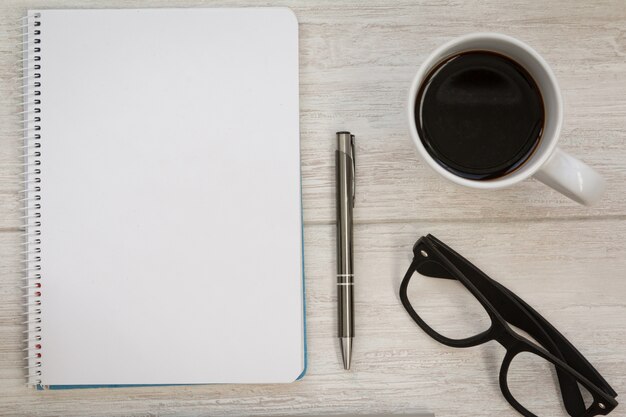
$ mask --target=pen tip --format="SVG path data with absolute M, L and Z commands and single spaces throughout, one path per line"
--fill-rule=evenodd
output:
M 340 338 L 341 345 L 340 343 L 344 369 L 349 371 L 351 362 L 352 344 L 352 339 L 354 338 L 348 337 Z

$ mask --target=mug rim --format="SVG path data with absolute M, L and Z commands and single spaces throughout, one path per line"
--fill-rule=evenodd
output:
M 441 45 L 432 52 L 421 65 L 413 79 L 410 87 L 407 110 L 411 137 L 421 157 L 433 170 L 449 180 L 458 184 L 474 188 L 489 189 L 505 188 L 524 180 L 534 175 L 553 154 L 559 138 L 563 119 L 563 108 L 561 92 L 555 76 L 549 65 L 540 54 L 527 44 L 513 37 L 499 33 L 485 32 L 477 32 L 457 37 Z M 497 40 L 512 44 L 516 47 L 528 52 L 531 56 L 542 68 L 549 79 L 549 83 L 554 89 L 556 105 L 555 113 L 552 117 L 556 118 L 554 132 L 551 137 L 540 139 L 548 142 L 544 149 L 523 164 L 524 170 L 518 169 L 501 177 L 487 180 L 474 180 L 458 176 L 444 168 L 430 155 L 424 146 L 418 132 L 415 120 L 415 108 L 418 90 L 427 74 L 433 67 L 441 62 L 447 51 L 454 47 L 467 42 L 478 40 Z

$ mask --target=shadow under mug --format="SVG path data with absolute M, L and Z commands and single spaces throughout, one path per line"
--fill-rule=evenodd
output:
M 532 48 L 519 40 L 505 35 L 493 33 L 475 33 L 456 38 L 435 50 L 420 67 L 411 85 L 407 111 L 411 136 L 421 158 L 433 169 L 448 180 L 464 186 L 481 189 L 496 189 L 508 187 L 532 176 L 543 183 L 575 201 L 582 204 L 590 205 L 600 200 L 605 188 L 604 179 L 592 168 L 561 150 L 557 146 L 563 119 L 563 107 L 561 95 L 555 76 L 545 60 Z M 508 57 L 523 66 L 531 75 L 541 90 L 545 111 L 545 124 L 541 140 L 533 155 L 516 170 L 496 179 L 484 180 L 473 180 L 457 176 L 440 165 L 428 152 L 420 139 L 415 120 L 415 106 L 419 89 L 432 69 L 448 58 L 460 53 L 475 50 L 492 51 Z

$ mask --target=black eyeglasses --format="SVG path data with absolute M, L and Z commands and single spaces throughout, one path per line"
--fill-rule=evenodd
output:
M 609 414 L 617 405 L 616 393 L 598 372 L 569 341 L 538 313 L 515 294 L 489 277 L 468 261 L 433 236 L 429 235 L 418 239 L 413 248 L 414 258 L 400 286 L 400 298 L 406 310 L 413 319 L 426 333 L 439 342 L 452 347 L 471 347 L 495 340 L 506 349 L 499 376 L 500 390 L 513 408 L 526 417 L 537 416 L 527 409 L 542 405 L 536 398 L 546 390 L 544 385 L 536 383 L 536 374 L 528 371 L 527 364 L 540 363 L 539 373 L 547 373 L 553 380 L 556 372 L 561 400 L 556 392 L 551 400 L 556 400 L 561 414 L 567 413 L 572 417 L 583 417 Z M 478 314 L 463 311 L 452 318 L 452 327 L 447 327 L 440 319 L 428 320 L 437 330 L 429 325 L 422 314 L 418 314 L 415 307 L 425 295 L 408 291 L 415 281 L 421 280 L 416 272 L 426 277 L 443 278 L 460 289 L 474 303 L 478 300 Z M 478 317 L 484 315 L 486 324 L 483 329 L 473 326 L 473 334 L 449 335 L 449 330 L 463 331 L 455 323 L 463 320 L 476 325 Z M 429 312 L 435 316 L 444 316 L 445 305 L 436 305 Z M 512 329 L 520 329 L 534 339 L 536 343 Z M 520 399 L 518 395 L 522 391 L 530 392 L 532 396 Z M 512 370 L 514 363 L 519 372 L 514 376 Z M 445 281 L 437 281 L 435 285 L 442 285 Z M 523 365 L 521 369 L 517 368 L 519 364 Z

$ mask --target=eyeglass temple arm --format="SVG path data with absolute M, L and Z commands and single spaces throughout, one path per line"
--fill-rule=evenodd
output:
M 534 309 L 526 303 L 518 296 L 497 282 L 496 284 L 502 287 L 503 290 L 508 292 L 531 316 L 543 326 L 545 330 L 550 336 L 554 340 L 559 344 L 559 348 L 565 358 L 567 363 L 575 369 L 588 369 L 589 373 L 585 372 L 581 372 L 585 377 L 600 387 L 604 388 L 606 393 L 616 398 L 617 394 L 608 383 L 593 366 L 566 338 Z
M 507 321 L 525 331 L 542 343 L 551 345 L 558 350 L 555 352 L 547 346 L 543 346 L 548 350 L 575 368 L 588 379 L 605 390 L 608 394 L 614 397 L 618 395 L 609 384 L 575 347 L 553 326 L 542 316 L 517 295 L 501 284 L 491 278 L 467 260 L 432 235 L 425 237 L 456 266 L 489 301 Z M 422 272 L 427 276 L 451 279 L 456 279 L 442 266 L 434 263 L 430 263 L 429 267 Z M 514 302 L 507 302 L 506 298 L 510 299 Z M 431 270 L 437 274 L 430 275 Z M 544 335 L 549 336 L 547 341 Z

